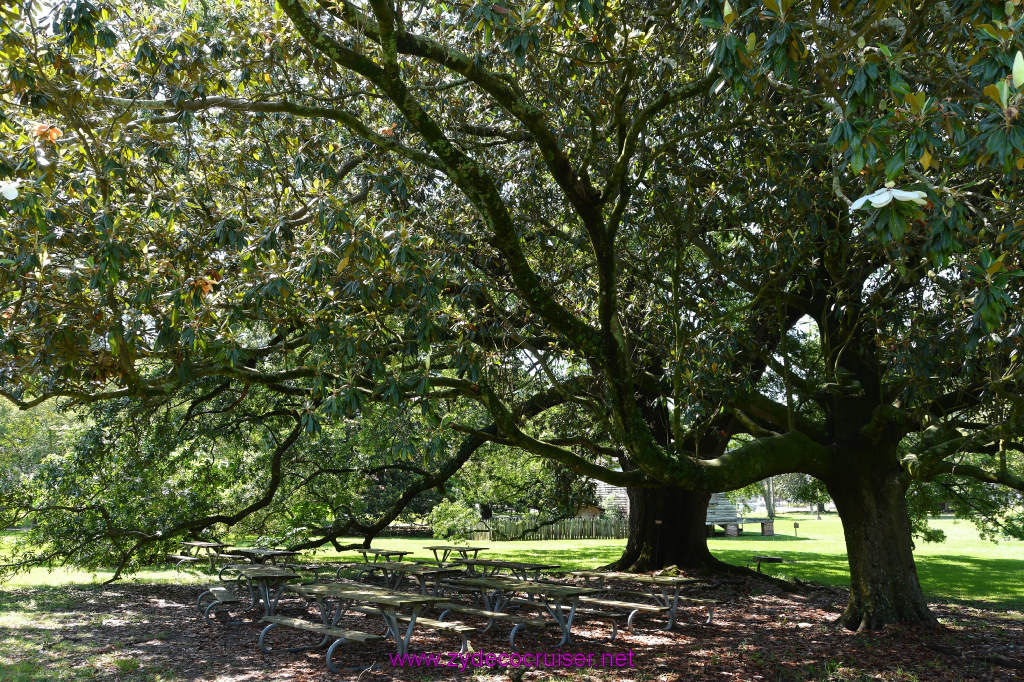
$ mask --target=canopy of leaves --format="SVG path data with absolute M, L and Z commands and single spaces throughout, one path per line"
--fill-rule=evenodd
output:
M 1 176 L 18 182 L 16 199 L 0 201 L 0 392 L 25 408 L 59 395 L 80 403 L 117 399 L 209 402 L 211 390 L 244 406 L 255 389 L 266 418 L 297 422 L 304 440 L 377 404 L 418 410 L 424 427 L 411 435 L 418 452 L 465 454 L 487 440 L 514 447 L 610 482 L 726 490 L 778 473 L 800 471 L 831 481 L 865 466 L 923 480 L 963 478 L 1022 489 L 1021 239 L 1022 94 L 1010 71 L 1022 41 L 1014 3 L 808 2 L 543 3 L 235 2 L 166 8 L 157 3 L 69 0 L 40 15 L 17 3 L 4 6 Z M 923 193 L 925 203 L 894 199 L 851 212 L 851 201 L 888 185 Z M 571 405 L 581 416 L 549 430 L 539 418 L 557 404 Z M 799 324 L 813 324 L 819 340 L 806 349 L 788 333 Z M 752 435 L 744 446 L 723 455 L 729 437 Z

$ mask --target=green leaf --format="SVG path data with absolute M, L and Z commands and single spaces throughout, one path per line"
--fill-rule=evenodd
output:
M 901 214 L 893 212 L 888 223 L 889 233 L 894 241 L 903 237 L 907 229 L 907 225 L 905 217 Z
M 996 87 L 999 93 L 1001 106 L 1004 110 L 1007 108 L 1008 98 L 1008 86 L 1006 80 L 1001 80 L 996 83 Z
M 985 270 L 986 273 L 991 275 L 997 273 L 1002 267 L 1003 263 L 1006 253 L 1003 253 L 988 266 Z
M 1003 102 L 1003 97 L 999 88 L 994 83 L 985 87 L 983 93 L 989 97 L 1003 108 L 1005 108 L 1005 104 Z
M 919 115 L 923 110 L 927 97 L 925 93 L 921 92 L 915 93 L 907 93 L 905 96 L 905 101 L 910 107 L 912 112 Z
M 725 0 L 723 7 L 723 20 L 726 25 L 730 25 L 735 19 L 735 13 L 729 1 L 730 0 Z

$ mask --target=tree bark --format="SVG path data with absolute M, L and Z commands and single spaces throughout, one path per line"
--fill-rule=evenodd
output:
M 706 568 L 715 566 L 719 563 L 708 550 L 705 526 L 707 505 L 711 494 L 685 490 L 675 487 L 627 488 L 630 505 L 629 538 L 622 556 L 606 568 L 637 572 L 654 570 L 674 565 L 683 568 Z
M 775 489 L 773 477 L 769 477 L 761 483 L 762 492 L 766 510 L 766 514 L 769 518 L 774 519 L 776 515 L 774 503 L 775 501 Z
M 929 609 L 921 588 L 914 560 L 910 521 L 906 505 L 907 483 L 899 468 L 891 468 L 885 473 L 867 466 L 825 483 L 834 501 L 843 524 L 846 541 L 851 580 L 850 600 L 839 621 L 848 629 L 859 631 L 880 629 L 888 624 L 937 624 L 936 619 Z

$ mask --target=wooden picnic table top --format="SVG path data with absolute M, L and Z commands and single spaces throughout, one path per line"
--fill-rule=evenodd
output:
M 193 541 L 179 543 L 183 546 L 201 548 L 219 548 L 228 547 L 229 545 L 225 543 L 215 542 Z
M 377 589 L 366 586 L 343 584 L 334 584 L 330 585 L 319 585 L 307 587 L 305 591 L 315 596 L 325 596 L 363 601 L 385 606 L 398 607 L 404 607 L 445 602 L 449 597 L 415 594 L 409 594 L 387 590 Z
M 567 574 L 576 577 L 631 581 L 648 584 L 663 585 L 677 585 L 707 582 L 706 580 L 698 578 L 687 578 L 679 576 L 652 576 L 621 572 L 593 570 L 568 571 Z
M 301 553 L 297 551 L 275 549 L 255 548 L 233 548 L 233 551 L 240 553 L 266 557 L 281 556 L 294 556 Z
M 461 569 L 449 567 L 440 567 L 430 564 L 422 564 L 410 562 L 376 562 L 369 565 L 369 569 L 382 569 L 388 571 L 393 571 L 412 574 L 421 575 L 444 573 L 456 573 L 461 572 Z
M 289 579 L 302 577 L 290 569 L 273 565 L 253 565 L 251 566 L 238 566 L 233 569 L 245 577 L 258 580 L 265 579 Z
M 525 580 L 511 579 L 463 578 L 458 580 L 458 584 L 490 590 L 512 591 L 539 595 L 552 598 L 577 597 L 602 593 L 604 590 L 600 589 Z
M 373 548 L 360 548 L 353 551 L 361 553 L 366 561 L 368 561 L 368 555 L 374 555 L 375 558 L 383 555 L 386 559 L 392 556 L 398 556 L 400 561 L 402 556 L 413 553 L 410 551 Z
M 443 551 L 456 551 L 460 552 L 467 551 L 465 552 L 472 551 L 477 552 L 490 549 L 487 547 L 477 547 L 453 545 L 438 545 L 434 546 L 425 546 L 423 549 Z
M 490 559 L 455 559 L 454 563 L 476 566 L 517 569 L 521 570 L 530 571 L 550 570 L 560 568 L 560 565 Z

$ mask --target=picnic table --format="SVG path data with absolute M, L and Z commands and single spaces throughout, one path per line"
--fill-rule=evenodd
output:
M 583 579 L 586 586 L 592 578 L 596 580 L 599 588 L 605 591 L 615 592 L 606 588 L 605 581 L 618 582 L 634 582 L 646 585 L 650 591 L 649 596 L 660 606 L 668 608 L 668 622 L 662 630 L 671 630 L 675 623 L 678 605 L 680 601 L 702 604 L 708 608 L 708 617 L 705 623 L 711 623 L 713 616 L 713 606 L 719 602 L 707 599 L 697 599 L 680 596 L 680 592 L 683 586 L 709 582 L 704 579 L 673 576 L 652 576 L 622 572 L 591 570 L 568 571 L 568 575 Z M 635 594 L 620 590 L 620 594 Z M 640 593 L 635 593 L 645 597 L 649 595 Z
M 360 572 L 360 576 L 364 574 L 380 570 L 384 577 L 385 586 L 391 589 L 398 589 L 404 577 L 409 576 L 416 578 L 419 584 L 421 594 L 427 594 L 430 590 L 427 582 L 428 578 L 440 579 L 442 576 L 461 573 L 462 569 L 450 567 L 443 567 L 407 562 L 375 562 L 369 564 Z M 433 593 L 437 594 L 438 583 L 434 582 Z
M 251 602 L 250 608 L 255 608 L 260 600 L 263 600 L 265 616 L 272 616 L 278 600 L 288 581 L 301 577 L 297 573 L 285 568 L 272 565 L 249 565 L 245 566 L 237 566 L 233 569 L 239 573 L 238 581 L 244 581 L 249 591 Z M 274 589 L 274 596 L 271 600 L 271 589 Z
M 401 561 L 404 556 L 412 553 L 411 551 L 393 550 L 373 548 L 360 548 L 355 550 L 363 555 L 364 562 L 369 563 L 369 556 L 373 555 L 375 564 L 382 556 L 385 561 L 391 561 L 391 557 L 397 557 L 397 561 Z
M 521 580 L 538 579 L 541 571 L 559 569 L 560 565 L 499 560 L 463 559 L 456 559 L 455 563 L 464 565 L 469 567 L 469 573 L 473 575 L 478 567 L 483 577 L 492 577 L 504 570 Z
M 257 564 L 264 564 L 269 560 L 271 564 L 276 565 L 277 558 L 282 557 L 291 557 L 299 555 L 301 552 L 287 550 L 258 548 L 235 548 L 231 551 L 235 553 L 247 555 Z
M 340 618 L 346 611 L 353 610 L 365 613 L 367 611 L 352 607 L 357 602 L 369 604 L 370 609 L 383 617 L 389 633 L 395 641 L 399 654 L 405 654 L 421 609 L 436 603 L 444 602 L 446 598 L 437 596 L 400 593 L 364 585 L 343 583 L 339 584 L 310 586 L 301 588 L 301 593 L 315 599 L 320 607 L 324 624 L 335 628 Z M 407 623 L 406 632 L 402 633 L 399 623 Z M 409 615 L 399 614 L 399 609 L 409 610 Z M 336 601 L 337 606 L 332 609 L 331 600 Z
M 215 559 L 220 556 L 219 550 L 228 546 L 227 544 L 218 542 L 190 541 L 181 543 L 183 555 L 187 557 L 190 556 L 189 552 L 193 552 L 195 557 L 198 558 L 200 551 L 205 551 L 209 564 L 211 574 L 215 568 Z
M 446 562 L 449 556 L 453 553 L 459 554 L 462 559 L 470 559 L 469 554 L 472 551 L 472 559 L 477 559 L 479 552 L 490 548 L 484 547 L 475 547 L 452 545 L 439 545 L 435 546 L 426 546 L 425 549 L 429 549 L 433 552 L 436 562 L 439 566 Z
M 458 585 L 478 588 L 486 610 L 502 614 L 518 594 L 526 595 L 528 601 L 534 603 L 552 617 L 562 633 L 562 639 L 556 646 L 562 646 L 572 641 L 571 629 L 580 597 L 599 594 L 603 591 L 599 588 L 579 587 L 569 585 L 508 578 L 501 579 L 485 578 L 463 578 L 458 580 Z M 513 630 L 510 641 L 521 626 L 517 625 Z

